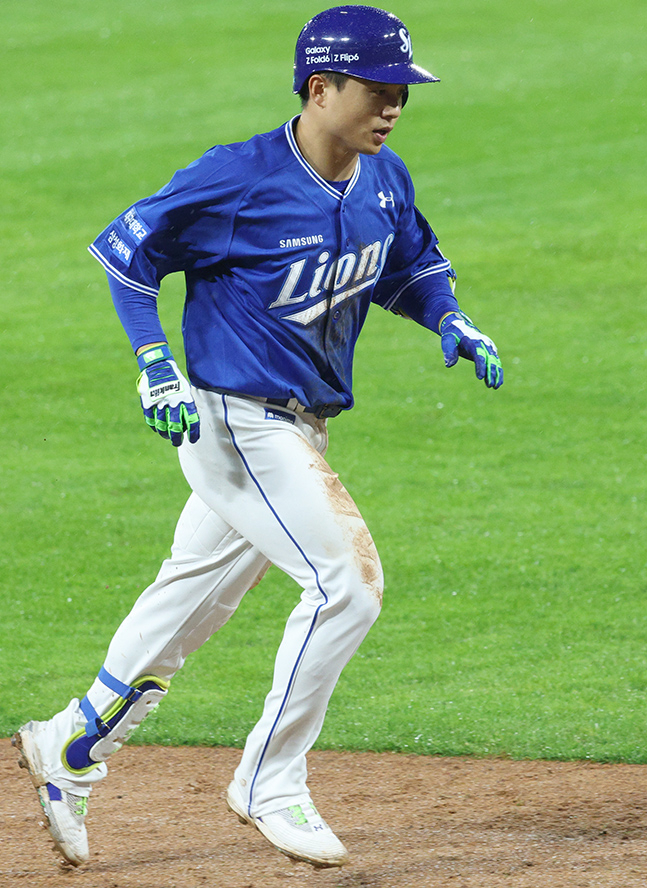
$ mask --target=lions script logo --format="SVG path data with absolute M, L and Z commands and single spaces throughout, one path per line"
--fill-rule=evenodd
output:
M 292 262 L 278 297 L 269 307 L 270 309 L 283 308 L 303 303 L 309 303 L 306 307 L 282 317 L 288 320 L 307 326 L 328 310 L 347 300 L 375 284 L 379 278 L 394 237 L 392 232 L 383 243 L 378 240 L 359 251 L 350 251 L 332 261 L 330 252 L 325 250 L 320 253 L 308 285 L 308 278 L 302 283 L 306 267 L 309 261 L 308 256 Z M 387 199 L 393 200 L 392 193 L 390 198 L 385 198 L 385 207 Z
M 402 44 L 400 45 L 400 49 L 402 52 L 407 54 L 410 59 L 412 56 L 412 45 L 411 38 L 409 34 L 405 28 L 401 28 L 399 31 L 399 35 L 402 40 Z

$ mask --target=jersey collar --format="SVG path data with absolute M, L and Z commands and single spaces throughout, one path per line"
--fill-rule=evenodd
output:
M 338 200 L 341 201 L 351 192 L 359 177 L 361 166 L 361 157 L 358 156 L 356 166 L 354 172 L 347 185 L 343 193 L 342 193 L 318 174 L 314 168 L 305 160 L 298 147 L 294 132 L 294 125 L 301 115 L 297 115 L 285 124 L 285 132 L 288 143 L 297 160 L 308 174 L 326 193 Z

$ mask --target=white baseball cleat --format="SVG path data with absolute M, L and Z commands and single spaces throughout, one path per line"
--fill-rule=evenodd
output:
M 85 821 L 88 801 L 87 797 L 75 795 L 60 789 L 48 781 L 43 769 L 41 755 L 38 748 L 38 732 L 44 730 L 45 722 L 31 721 L 22 727 L 12 738 L 12 745 L 20 751 L 20 767 L 27 769 L 38 795 L 45 817 L 45 825 L 53 841 L 55 848 L 62 854 L 65 861 L 76 867 L 88 862 L 89 852 Z
M 311 800 L 283 808 L 271 813 L 257 817 L 248 814 L 235 781 L 232 781 L 227 792 L 227 805 L 239 818 L 241 822 L 255 826 L 276 849 L 292 859 L 305 862 L 317 868 L 339 867 L 349 862 L 348 851 L 319 814 Z

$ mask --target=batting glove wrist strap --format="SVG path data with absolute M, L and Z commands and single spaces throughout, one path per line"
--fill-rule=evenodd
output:
M 145 361 L 147 356 L 154 358 L 145 363 L 137 382 L 137 386 L 146 423 L 151 429 L 170 441 L 175 446 L 180 446 L 186 432 L 191 443 L 198 442 L 200 431 L 200 421 L 192 395 L 189 383 L 181 373 L 167 346 L 158 346 L 144 352 L 138 356 L 138 362 Z
M 173 360 L 172 352 L 167 344 L 163 344 L 149 348 L 137 355 L 138 364 L 140 371 L 144 371 L 147 367 L 164 360 Z
M 494 342 L 477 328 L 466 314 L 461 311 L 449 313 L 443 317 L 440 324 L 441 346 L 446 366 L 450 367 L 457 363 L 459 356 L 474 362 L 477 379 L 483 379 L 488 387 L 499 388 L 503 382 L 503 369 Z

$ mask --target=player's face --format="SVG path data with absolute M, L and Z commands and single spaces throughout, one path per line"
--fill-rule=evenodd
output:
M 364 154 L 377 154 L 393 128 L 401 112 L 403 96 L 406 89 L 405 85 L 390 84 L 350 77 L 340 91 L 332 84 L 328 84 L 326 115 L 328 132 L 342 143 L 348 150 Z

